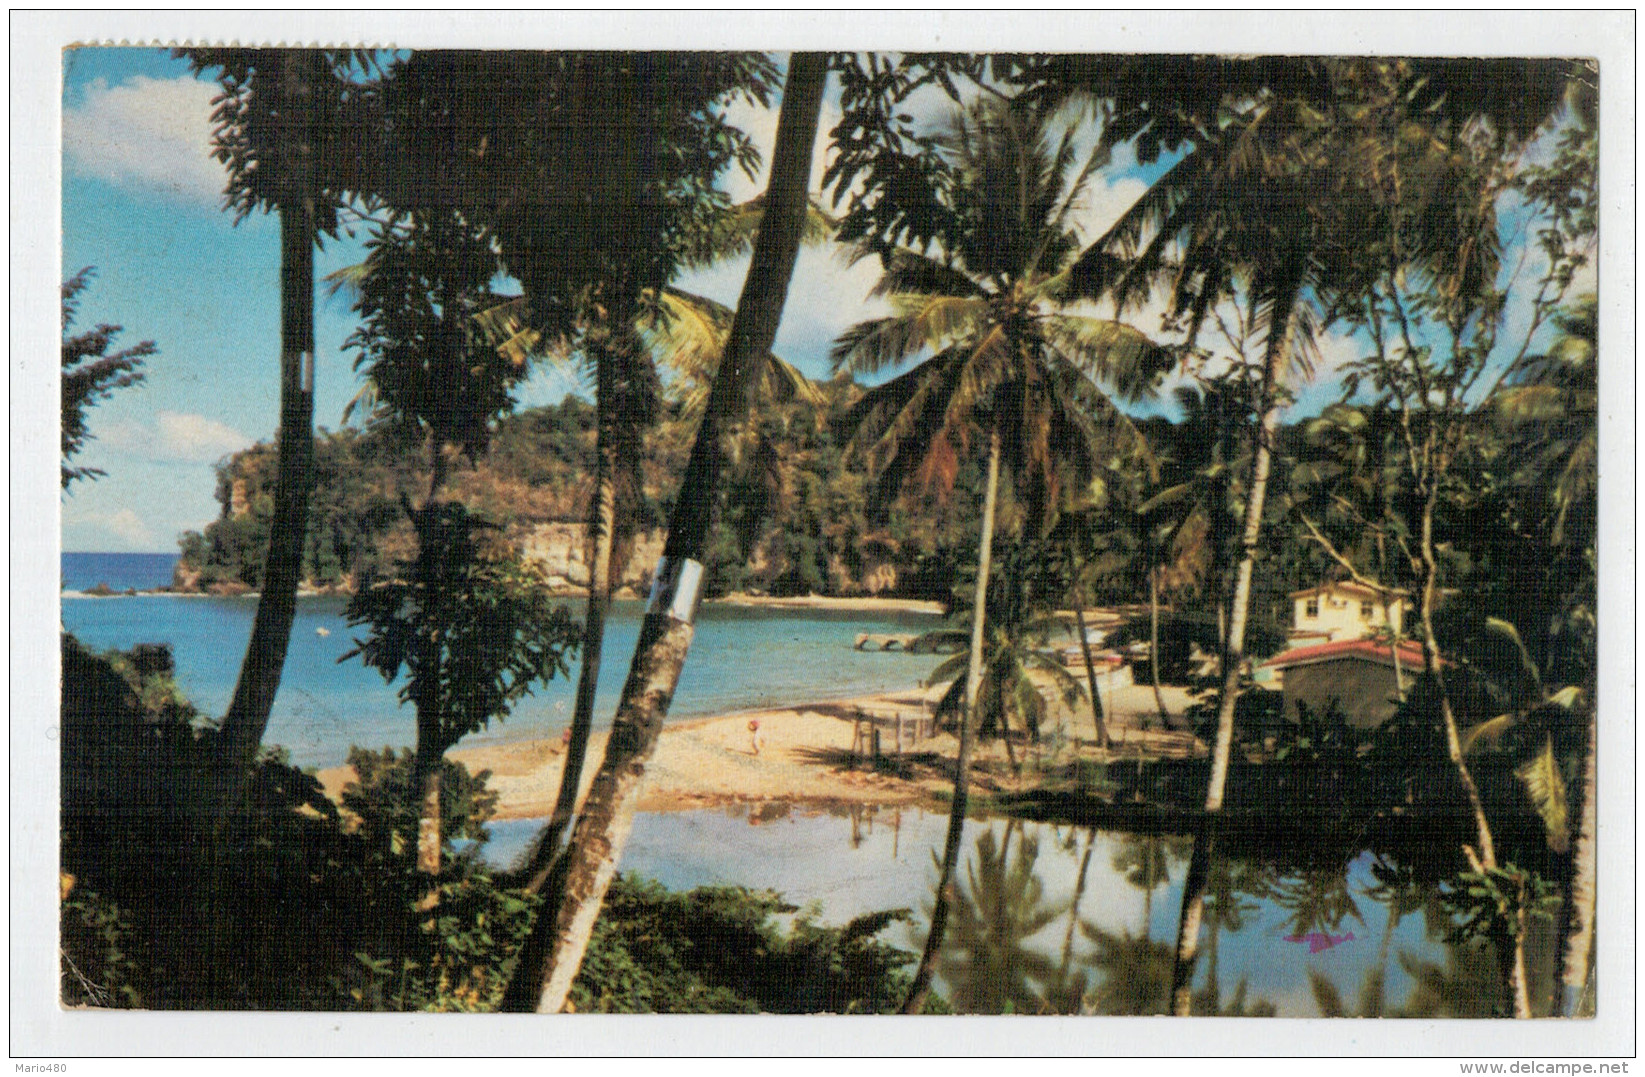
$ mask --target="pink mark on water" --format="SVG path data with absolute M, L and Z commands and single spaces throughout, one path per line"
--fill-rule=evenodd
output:
M 1334 936 L 1320 932 L 1312 932 L 1300 935 L 1288 936 L 1285 941 L 1296 943 L 1306 942 L 1309 947 L 1309 953 L 1314 954 L 1330 949 L 1340 944 L 1354 940 L 1354 936 L 1351 931 L 1344 935 Z

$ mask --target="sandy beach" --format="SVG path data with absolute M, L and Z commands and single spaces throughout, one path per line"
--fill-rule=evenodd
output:
M 948 732 L 915 738 L 912 719 L 926 713 L 941 691 L 919 689 L 680 721 L 666 726 L 648 766 L 639 811 L 675 811 L 739 802 L 785 801 L 818 805 L 935 803 L 951 786 L 958 739 Z M 499 794 L 498 819 L 537 818 L 551 813 L 561 779 L 565 748 L 556 737 L 454 749 L 449 755 L 473 771 L 490 770 L 490 786 Z M 1160 730 L 1151 688 L 1122 684 L 1103 691 L 1115 758 L 1203 751 L 1187 734 Z M 1016 787 L 1001 742 L 990 736 L 976 745 L 973 789 L 983 794 Z M 881 725 L 881 766 L 852 751 L 859 714 L 907 718 L 902 754 L 897 754 L 893 727 Z M 1058 715 L 1078 740 L 1081 757 L 1097 757 L 1088 709 Z M 585 794 L 605 749 L 606 733 L 592 736 L 581 792 Z M 347 766 L 320 771 L 321 781 L 334 799 L 353 774 Z M 1167 688 L 1167 706 L 1179 714 L 1189 701 L 1185 691 Z M 759 722 L 760 751 L 755 752 L 749 723 Z

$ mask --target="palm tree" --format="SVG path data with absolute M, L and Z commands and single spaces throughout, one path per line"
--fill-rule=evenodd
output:
M 1099 415 L 1134 443 L 1142 439 L 1089 375 L 1103 374 L 1132 399 L 1144 395 L 1169 356 L 1140 333 L 1117 323 L 1066 313 L 1061 308 L 1078 295 L 1066 270 L 1077 243 L 1069 217 L 1098 159 L 1076 166 L 1072 126 L 1058 132 L 1052 115 L 1016 104 L 985 100 L 959 117 L 939 140 L 951 178 L 934 210 L 949 220 L 939 257 L 899 248 L 883 256 L 885 272 L 874 293 L 887 297 L 895 313 L 848 328 L 832 350 L 836 367 L 868 375 L 928 352 L 916 367 L 868 392 L 847 416 L 877 475 L 871 500 L 880 504 L 911 480 L 946 495 L 973 440 L 985 437 L 988 445 L 976 591 L 954 796 L 931 931 L 904 1010 L 915 1013 L 923 1003 L 946 924 L 947 894 L 958 852 L 984 663 L 984 627 L 999 477 L 1003 465 L 1014 474 L 1027 519 L 1042 527 L 1052 515 L 1068 471 L 1081 487 L 1095 470 L 1095 446 L 1111 440 L 1093 419 Z
M 343 123 L 343 118 L 362 96 L 363 87 L 350 81 L 354 71 L 374 66 L 369 54 L 298 49 L 197 49 L 178 50 L 196 74 L 216 69 L 223 89 L 213 113 L 213 153 L 231 172 L 224 203 L 241 219 L 258 209 L 279 211 L 281 256 L 280 285 L 281 383 L 275 503 L 257 610 L 247 650 L 221 730 L 224 762 L 233 771 L 249 766 L 258 750 L 279 685 L 296 607 L 296 591 L 301 575 L 313 457 L 313 249 L 319 234 L 336 232 L 338 204 L 360 188 L 320 170 L 344 155 L 337 146 L 345 130 L 373 130 L 369 122 Z
M 1048 608 L 1058 595 L 1060 581 L 1047 568 L 1042 545 L 1014 543 L 997 560 L 998 585 L 990 590 L 984 629 L 983 670 L 976 688 L 976 733 L 994 732 L 1003 740 L 1014 770 L 1018 769 L 1011 738 L 1011 718 L 1019 719 L 1026 737 L 1036 742 L 1049 709 L 1039 680 L 1048 681 L 1063 705 L 1075 703 L 1083 691 L 1059 660 L 1044 650 L 1052 636 L 1066 625 L 1061 616 Z M 965 648 L 971 635 L 964 627 L 930 632 L 926 637 L 941 652 L 956 652 L 928 675 L 927 686 L 950 685 L 935 707 L 937 715 L 965 718 L 971 656 Z M 963 582 L 959 587 L 955 618 L 974 619 Z
M 1082 922 L 1081 929 L 1086 938 L 1097 945 L 1090 965 L 1104 974 L 1087 998 L 1089 1011 L 1097 1014 L 1123 1016 L 1157 1015 L 1167 1011 L 1170 1001 L 1171 974 L 1173 949 L 1171 944 L 1133 935 L 1127 930 L 1110 933 L 1089 922 Z
M 1073 607 L 1075 627 L 1079 640 L 1098 747 L 1107 752 L 1111 743 L 1100 694 L 1085 610 L 1095 583 L 1126 561 L 1124 555 L 1117 556 L 1112 548 L 1114 536 L 1101 530 L 1100 516 L 1106 508 L 1106 495 L 1089 497 L 1085 505 L 1062 513 L 1048 538 L 1048 543 L 1066 585 L 1066 593 Z
M 1205 835 L 1197 844 L 1185 889 L 1178 962 L 1173 985 L 1173 1012 L 1186 1017 L 1191 1010 L 1191 982 L 1210 853 L 1212 823 L 1222 808 L 1242 669 L 1252 580 L 1274 443 L 1285 402 L 1284 384 L 1293 370 L 1304 369 L 1312 337 L 1312 318 L 1304 296 L 1317 281 L 1311 256 L 1319 237 L 1310 165 L 1317 167 L 1326 124 L 1296 100 L 1260 100 L 1196 153 L 1190 153 L 1126 213 L 1094 250 L 1137 252 L 1118 288 L 1121 299 L 1161 265 L 1173 243 L 1184 247 L 1173 296 L 1177 314 L 1191 317 L 1191 336 L 1238 271 L 1246 274 L 1243 286 L 1253 310 L 1261 311 L 1266 328 L 1258 411 L 1261 417 L 1246 487 L 1246 503 L 1232 593 L 1215 743 L 1205 805 Z
M 711 517 L 723 465 L 722 431 L 746 412 L 753 385 L 765 367 L 759 359 L 768 354 L 781 315 L 806 218 L 808 176 L 827 67 L 822 55 L 799 53 L 790 58 L 763 217 L 754 241 L 750 268 L 704 410 L 670 526 L 654 590 L 603 759 L 542 912 L 524 946 L 504 1000 L 505 1009 L 559 1012 L 580 966 L 632 820 L 638 783 L 655 744 L 690 646 Z
M 1095 827 L 1086 831 L 1085 847 L 1080 859 L 1074 890 L 1067 913 L 1068 918 L 1059 963 L 1054 977 L 1048 980 L 1045 995 L 1047 1007 L 1053 1013 L 1078 1013 L 1082 1005 L 1088 978 L 1083 971 L 1076 974 L 1073 969 L 1073 955 L 1075 931 L 1079 923 L 1079 908 L 1085 892 L 1096 833 Z M 1074 848 L 1076 839 L 1071 834 L 1064 847 L 1071 852 Z

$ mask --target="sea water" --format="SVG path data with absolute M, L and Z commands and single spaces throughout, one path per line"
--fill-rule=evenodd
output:
M 699 615 L 697 632 L 669 714 L 673 719 L 839 698 L 914 687 L 941 661 L 934 656 L 854 650 L 858 633 L 919 632 L 939 625 L 938 617 L 916 614 L 764 609 L 709 605 Z M 345 658 L 363 632 L 347 626 L 343 597 L 300 597 L 285 667 L 264 743 L 285 746 L 297 765 L 324 767 L 343 763 L 350 746 L 406 746 L 414 742 L 414 713 L 397 698 L 401 682 L 390 684 L 355 658 Z M 141 595 L 102 598 L 65 596 L 61 605 L 62 626 L 95 651 L 160 641 L 172 645 L 179 686 L 204 714 L 221 715 L 230 701 L 256 610 L 256 597 Z M 513 714 L 462 740 L 464 745 L 556 736 L 570 722 L 578 664 L 574 655 L 567 675 L 553 679 L 516 704 Z M 609 727 L 637 640 L 643 602 L 617 602 L 608 620 L 596 707 L 595 728 Z M 581 617 L 582 602 L 569 601 L 572 616 Z
M 81 592 L 101 586 L 115 591 L 150 590 L 169 586 L 172 582 L 174 569 L 180 557 L 174 553 L 107 553 L 63 552 L 60 558 L 60 573 L 63 590 Z

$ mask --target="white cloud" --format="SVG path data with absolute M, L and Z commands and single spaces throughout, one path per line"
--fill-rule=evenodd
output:
M 129 421 L 110 425 L 98 438 L 106 449 L 161 463 L 212 464 L 224 456 L 249 446 L 254 442 L 251 437 L 220 421 L 197 414 L 163 410 L 156 412 L 154 424 Z
M 161 449 L 168 458 L 196 462 L 213 462 L 223 456 L 251 445 L 253 439 L 220 421 L 196 414 L 161 411 L 157 413 Z
M 111 511 L 100 511 L 87 505 L 78 505 L 72 501 L 64 507 L 63 523 L 66 536 L 72 530 L 76 536 L 75 548 L 94 549 L 149 550 L 158 545 L 153 531 L 132 508 L 123 508 Z
M 227 178 L 221 164 L 210 157 L 210 102 L 215 91 L 213 85 L 186 76 L 170 79 L 136 76 L 113 87 L 101 78 L 86 85 L 81 102 L 63 113 L 63 147 L 66 167 L 75 173 L 119 185 L 161 192 L 182 201 L 218 204 Z

